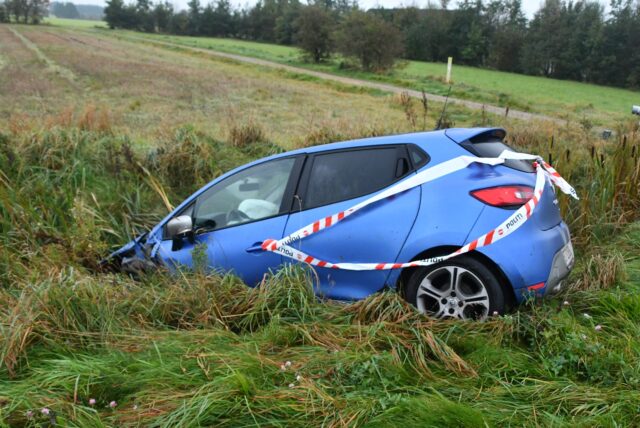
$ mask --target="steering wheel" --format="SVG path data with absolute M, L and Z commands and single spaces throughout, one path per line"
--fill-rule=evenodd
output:
M 227 225 L 231 225 L 248 221 L 252 220 L 248 215 L 241 211 L 237 209 L 236 209 L 229 211 L 226 215 L 226 223 Z

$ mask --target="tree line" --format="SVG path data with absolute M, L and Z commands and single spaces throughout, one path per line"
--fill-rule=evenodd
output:
M 195 36 L 228 37 L 300 46 L 312 62 L 323 62 L 336 52 L 355 59 L 362 69 L 381 71 L 389 69 L 397 58 L 442 62 L 452 55 L 456 63 L 505 71 L 632 88 L 640 88 L 640 0 L 612 0 L 610 11 L 606 14 L 602 5 L 594 0 L 546 0 L 530 21 L 522 11 L 521 0 L 462 0 L 455 9 L 448 9 L 448 0 L 442 0 L 438 6 L 362 10 L 351 0 L 312 0 L 308 5 L 296 0 L 261 0 L 253 7 L 241 9 L 233 8 L 228 0 L 217 0 L 204 6 L 197 0 L 190 0 L 187 10 L 175 11 L 169 2 L 152 3 L 148 0 L 125 4 L 122 0 L 108 0 L 105 18 L 110 27 Z
M 327 61 L 334 53 L 341 53 L 346 60 L 339 64 L 347 67 L 355 64 L 365 70 L 386 71 L 400 59 L 444 62 L 453 55 L 455 63 L 513 72 L 630 88 L 640 88 L 640 0 L 613 0 L 607 13 L 601 4 L 593 0 L 546 0 L 530 21 L 523 13 L 521 0 L 461 0 L 455 9 L 449 9 L 449 0 L 443 0 L 436 6 L 361 10 L 355 0 L 310 0 L 309 5 L 296 0 L 259 0 L 253 7 L 234 8 L 228 0 L 214 0 L 204 6 L 199 0 L 190 0 L 187 10 L 175 10 L 169 1 L 138 0 L 128 4 L 122 0 L 108 0 L 104 18 L 110 27 L 171 34 L 235 38 L 299 46 L 311 62 Z M 16 20 L 40 20 L 29 11 L 40 11 L 47 0 L 7 0 L 0 4 L 0 21 L 11 16 Z
M 38 24 L 47 13 L 49 5 L 49 0 L 5 0 L 0 2 L 0 23 L 16 22 Z
M 51 5 L 50 10 L 52 14 L 59 18 L 76 19 L 82 18 L 74 3 L 69 2 L 52 2 Z

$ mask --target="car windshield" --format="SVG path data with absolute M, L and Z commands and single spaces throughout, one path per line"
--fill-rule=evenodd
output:
M 295 159 L 291 157 L 261 164 L 246 169 L 214 185 L 198 198 L 193 216 L 195 228 L 217 229 L 273 216 L 281 212 L 281 206 L 285 190 Z

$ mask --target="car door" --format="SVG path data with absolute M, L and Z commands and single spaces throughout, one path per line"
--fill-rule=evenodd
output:
M 261 251 L 259 245 L 264 239 L 282 237 L 303 159 L 299 157 L 288 157 L 270 161 L 249 167 L 215 184 L 205 191 L 190 205 L 176 215 L 191 215 L 194 233 L 192 239 L 183 238 L 177 249 L 172 240 L 165 237 L 161 243 L 157 254 L 159 258 L 171 267 L 182 265 L 191 267 L 194 263 L 194 254 L 200 253 L 210 268 L 223 273 L 233 273 L 239 276 L 249 285 L 257 285 L 268 271 L 277 269 L 281 264 L 281 258 L 278 254 Z
M 284 234 L 285 236 L 315 221 L 347 209 L 389 186 L 414 173 L 405 145 L 381 146 L 316 153 L 307 160 Z M 352 215 L 343 221 L 297 242 L 291 245 L 312 256 L 328 262 L 356 262 L 379 263 L 395 262 L 413 224 L 419 208 L 421 188 L 417 187 L 373 204 Z M 318 293 L 325 297 L 344 300 L 359 299 L 381 289 L 389 275 L 389 271 L 350 271 L 317 267 L 319 282 Z

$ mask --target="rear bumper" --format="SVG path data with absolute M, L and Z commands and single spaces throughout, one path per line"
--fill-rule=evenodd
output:
M 565 223 L 561 222 L 556 226 L 546 230 L 540 230 L 534 222 L 527 222 L 516 233 L 497 243 L 477 250 L 494 261 L 502 271 L 514 290 L 514 296 L 519 303 L 530 295 L 544 296 L 560 291 L 564 280 L 572 269 L 574 263 L 569 230 Z
M 568 276 L 574 265 L 574 254 L 571 242 L 569 241 L 566 245 L 555 254 L 552 262 L 551 271 L 544 287 L 544 294 L 547 295 L 557 293 L 562 290 L 564 279 Z

